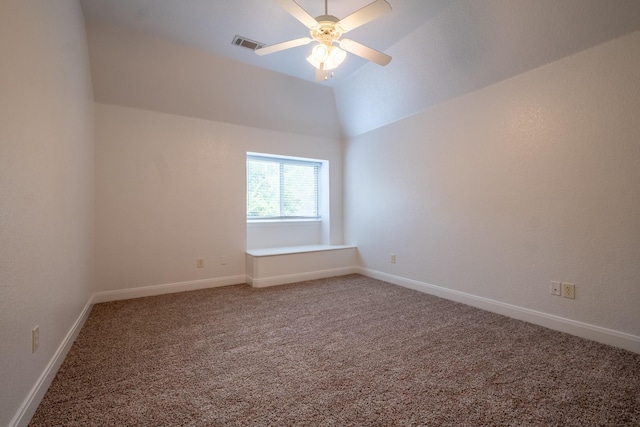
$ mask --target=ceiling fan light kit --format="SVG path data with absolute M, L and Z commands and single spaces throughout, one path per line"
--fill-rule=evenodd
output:
M 306 60 L 318 70 L 332 70 L 338 67 L 346 58 L 346 52 L 338 47 L 332 45 L 318 44 L 313 48 L 312 53 Z
M 326 80 L 328 76 L 327 71 L 337 68 L 346 58 L 348 52 L 383 66 L 388 64 L 391 60 L 390 56 L 349 39 L 340 39 L 343 34 L 391 12 L 391 7 L 386 0 L 377 0 L 341 20 L 328 14 L 327 0 L 325 0 L 325 14 L 314 18 L 293 0 L 274 0 L 299 21 L 309 28 L 311 37 L 306 37 L 259 48 L 254 51 L 259 55 L 264 55 L 308 44 L 314 41 L 318 43 L 313 48 L 311 54 L 305 59 L 316 68 L 316 80 Z

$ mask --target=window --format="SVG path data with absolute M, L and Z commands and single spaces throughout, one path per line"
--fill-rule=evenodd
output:
M 319 177 L 322 162 L 308 159 L 281 157 L 252 153 L 248 153 L 246 169 L 247 175 L 247 220 L 277 219 L 319 219 Z

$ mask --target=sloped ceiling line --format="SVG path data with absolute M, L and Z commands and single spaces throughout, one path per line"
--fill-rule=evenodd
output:
M 262 0 L 209 1 L 137 0 L 81 0 L 86 19 L 96 101 L 147 109 L 281 131 L 333 138 L 352 137 L 411 115 L 435 105 L 640 29 L 640 2 L 633 0 L 602 1 L 592 0 L 389 0 L 394 12 L 349 33 L 351 38 L 362 41 L 393 56 L 392 64 L 382 67 L 352 57 L 340 68 L 337 77 L 326 83 L 314 83 L 314 73 L 304 59 L 307 47 L 263 57 L 230 44 L 235 34 L 240 34 L 269 44 L 302 36 L 305 28 L 273 2 Z M 328 3 L 332 14 L 343 16 L 367 4 L 371 0 L 345 0 Z M 317 0 L 299 0 L 300 4 L 311 13 L 323 13 L 324 3 Z

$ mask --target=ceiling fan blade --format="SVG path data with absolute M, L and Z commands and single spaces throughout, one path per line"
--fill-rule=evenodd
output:
M 318 23 L 315 18 L 314 18 L 307 12 L 297 3 L 293 0 L 274 0 L 289 13 L 307 27 L 311 28 L 317 25 Z
M 343 19 L 338 22 L 337 26 L 345 33 L 365 24 L 386 14 L 390 13 L 392 9 L 389 3 L 385 0 L 377 0 L 362 8 Z
M 390 56 L 349 39 L 344 39 L 340 41 L 340 47 L 346 51 L 375 63 L 379 65 L 384 66 L 388 64 L 392 60 L 391 56 Z
M 303 37 L 305 38 L 301 38 L 280 43 L 268 46 L 263 47 L 255 50 L 255 53 L 261 56 L 292 48 L 305 45 L 314 40 L 308 37 Z

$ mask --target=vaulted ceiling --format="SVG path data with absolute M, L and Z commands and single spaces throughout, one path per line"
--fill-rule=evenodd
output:
M 640 30 L 640 0 L 389 0 L 393 12 L 348 33 L 350 38 L 391 55 L 394 60 L 383 68 L 352 55 L 336 70 L 334 78 L 322 83 L 314 82 L 314 69 L 305 61 L 312 46 L 304 46 L 262 57 L 231 43 L 236 34 L 268 45 L 307 36 L 308 30 L 272 0 L 80 0 L 86 19 L 95 95 L 97 101 L 256 127 L 335 138 L 355 136 L 453 98 L 503 80 L 628 33 Z M 328 0 L 329 13 L 341 18 L 368 4 L 370 0 Z M 313 16 L 324 14 L 325 1 L 321 0 L 298 0 L 299 4 Z

